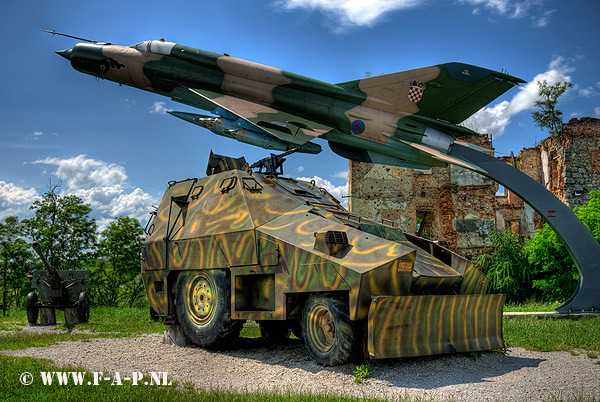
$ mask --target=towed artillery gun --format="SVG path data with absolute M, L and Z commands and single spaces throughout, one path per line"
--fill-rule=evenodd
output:
M 348 212 L 325 190 L 310 182 L 279 177 L 280 163 L 270 163 L 271 168 L 262 173 L 253 173 L 243 159 L 227 158 L 211 154 L 207 177 L 170 182 L 158 209 L 147 225 L 147 235 L 142 252 L 142 274 L 150 306 L 162 317 L 173 340 L 181 339 L 208 348 L 225 346 L 238 335 L 245 320 L 257 320 L 264 337 L 287 337 L 290 331 L 305 342 L 307 351 L 321 365 L 338 365 L 366 357 L 378 359 L 488 350 L 504 347 L 502 332 L 502 311 L 506 296 L 485 294 L 488 282 L 486 276 L 466 259 L 433 242 Z
M 86 323 L 89 319 L 90 311 L 90 305 L 87 292 L 83 291 L 89 284 L 89 270 L 58 270 L 50 265 L 45 257 L 39 244 L 35 242 L 31 245 L 40 258 L 46 269 L 33 271 L 32 288 L 38 290 L 39 295 L 33 291 L 27 295 L 26 307 L 28 323 L 35 326 L 41 311 L 40 325 L 56 325 L 55 309 L 64 310 L 66 324 Z

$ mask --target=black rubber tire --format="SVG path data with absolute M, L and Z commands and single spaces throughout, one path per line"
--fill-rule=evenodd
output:
M 86 291 L 82 291 L 79 295 L 77 306 L 78 318 L 80 323 L 86 323 L 89 321 L 90 313 L 90 305 L 89 298 Z
M 36 325 L 39 315 L 39 306 L 37 304 L 38 298 L 36 292 L 30 292 L 27 296 L 26 303 L 26 307 L 27 319 L 30 325 Z
M 205 348 L 216 348 L 225 346 L 228 340 L 238 337 L 243 325 L 243 321 L 235 321 L 231 319 L 230 277 L 229 271 L 219 270 L 183 271 L 179 276 L 176 284 L 175 299 L 175 308 L 179 323 L 184 333 L 192 343 Z
M 362 348 L 361 323 L 350 320 L 348 303 L 342 296 L 331 294 L 312 294 L 304 306 L 302 318 L 302 335 L 307 351 L 317 363 L 326 366 L 334 366 L 346 364 L 357 357 Z
M 259 325 L 260 333 L 261 337 L 268 341 L 273 342 L 277 342 L 282 341 L 289 338 L 290 332 L 286 321 L 273 320 L 269 321 L 256 321 Z

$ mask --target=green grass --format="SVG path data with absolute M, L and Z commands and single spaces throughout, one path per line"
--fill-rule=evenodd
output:
M 505 317 L 503 321 L 505 342 L 512 347 L 522 347 L 528 350 L 543 351 L 572 351 L 578 349 L 589 351 L 600 351 L 600 317 L 573 317 L 551 318 L 539 318 L 528 316 L 514 316 L 512 317 Z
M 559 307 L 562 303 L 558 302 L 552 303 L 541 302 L 534 300 L 530 300 L 520 304 L 511 303 L 507 303 L 504 308 L 504 312 L 552 312 L 555 308 Z
M 52 365 L 50 361 L 4 356 L 0 355 L 0 400 L 5 401 L 33 400 L 40 401 L 76 400 L 97 401 L 111 400 L 120 401 L 146 400 L 151 401 L 171 400 L 176 401 L 279 401 L 284 402 L 341 401 L 353 402 L 364 401 L 380 401 L 376 399 L 362 399 L 317 395 L 297 395 L 290 393 L 237 393 L 196 390 L 188 383 L 176 387 L 134 386 L 124 380 L 124 386 L 111 386 L 109 382 L 94 386 L 62 386 L 58 385 L 44 386 L 39 376 L 40 371 L 86 371 L 80 368 L 63 368 Z M 600 317 L 584 317 L 542 318 L 517 316 L 504 318 L 504 336 L 508 345 L 533 350 L 544 351 L 561 350 L 583 354 L 592 359 L 596 359 L 600 352 Z M 93 307 L 89 324 L 79 324 L 74 328 L 87 330 L 91 333 L 67 333 L 62 313 L 57 314 L 58 324 L 51 333 L 34 333 L 19 331 L 9 335 L 0 335 L 0 349 L 12 349 L 47 346 L 63 340 L 89 340 L 100 337 L 121 337 L 152 333 L 161 333 L 164 329 L 164 324 L 150 320 L 147 309 L 138 309 Z M 0 317 L 0 331 L 15 330 L 27 324 L 25 312 L 21 310 L 11 310 L 9 316 Z M 508 311 L 551 311 L 557 306 L 539 303 L 530 303 L 520 306 L 508 306 Z M 19 377 L 25 370 L 37 376 L 31 386 L 20 385 Z M 258 325 L 243 328 L 241 336 L 255 338 L 260 336 Z M 595 400 L 585 395 L 566 399 L 571 402 L 586 402 Z M 404 398 L 395 399 L 400 402 L 435 401 L 430 398 Z M 550 401 L 563 400 L 554 398 Z
M 134 336 L 143 334 L 158 333 L 162 333 L 166 327 L 163 323 L 154 321 L 150 319 L 148 308 L 124 308 L 102 307 L 92 307 L 89 322 L 84 324 L 77 324 L 76 328 L 96 332 L 119 332 Z M 66 328 L 63 324 L 62 328 Z
M 162 323 L 151 320 L 149 316 L 149 310 L 146 308 L 124 308 L 102 307 L 92 307 L 89 322 L 77 324 L 74 328 L 87 331 L 105 333 L 115 332 L 123 335 L 134 336 L 143 334 L 158 333 L 162 333 L 165 327 Z M 29 325 L 27 321 L 25 310 L 15 309 L 11 309 L 8 315 L 4 317 L 0 316 L 0 331 L 13 330 L 19 330 L 18 326 L 24 326 Z M 57 324 L 54 328 L 58 332 L 69 329 L 64 323 L 64 313 L 57 309 L 56 314 Z
M 20 349 L 30 347 L 42 347 L 49 346 L 62 341 L 74 341 L 79 340 L 88 341 L 94 338 L 110 338 L 136 336 L 143 334 L 162 333 L 165 327 L 162 323 L 152 321 L 149 317 L 148 309 L 140 308 L 124 308 L 92 307 L 89 322 L 78 324 L 73 327 L 78 330 L 91 331 L 84 333 L 67 333 L 68 328 L 64 323 L 64 313 L 60 311 L 55 312 L 58 324 L 51 328 L 55 331 L 41 333 L 29 332 L 20 330 L 20 326 L 28 326 L 25 310 L 11 309 L 8 316 L 0 316 L 0 331 L 12 330 L 17 332 L 11 336 L 1 335 L 0 349 Z
M 260 330 L 257 324 L 253 326 L 244 326 L 244 327 L 240 333 L 241 338 L 242 337 L 249 338 L 259 338 L 260 336 Z

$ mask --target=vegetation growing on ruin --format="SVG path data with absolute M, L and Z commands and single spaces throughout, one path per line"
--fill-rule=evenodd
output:
M 476 263 L 482 268 L 490 280 L 489 290 L 494 292 L 505 293 L 509 302 L 520 302 L 530 299 L 541 300 L 547 302 L 564 302 L 572 295 L 577 284 L 578 274 L 573 260 L 562 242 L 549 225 L 545 224 L 535 235 L 531 240 L 522 245 L 517 235 L 508 230 L 492 233 L 490 238 L 495 250 L 492 254 L 481 256 Z M 600 190 L 590 192 L 590 199 L 587 204 L 574 209 L 575 214 L 586 226 L 600 243 Z

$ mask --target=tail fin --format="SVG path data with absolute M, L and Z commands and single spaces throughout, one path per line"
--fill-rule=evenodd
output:
M 461 122 L 514 86 L 526 82 L 518 78 L 502 73 L 467 64 L 456 63 L 445 64 L 368 78 L 360 80 L 337 84 L 345 89 L 361 91 L 366 94 L 367 98 L 363 105 L 392 113 L 403 114 L 416 114 L 441 120 L 456 124 Z

